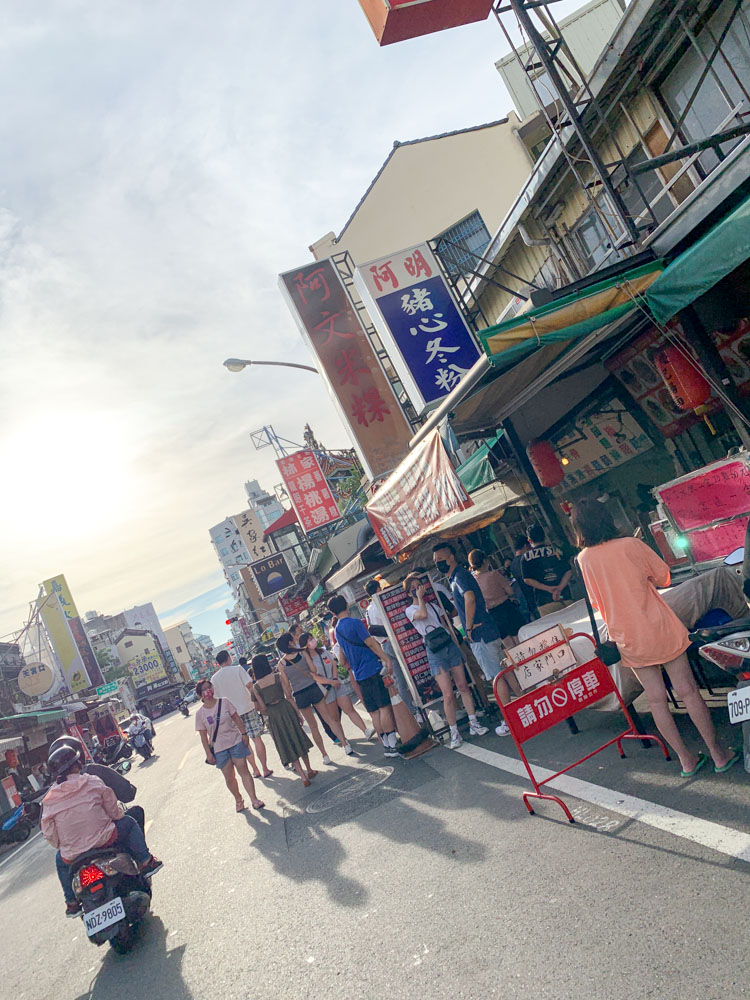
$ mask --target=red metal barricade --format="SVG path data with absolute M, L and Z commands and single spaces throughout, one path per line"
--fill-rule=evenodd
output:
M 542 792 L 542 787 L 612 745 L 616 744 L 621 758 L 626 758 L 621 742 L 626 739 L 649 740 L 659 744 L 667 761 L 671 760 L 667 747 L 659 737 L 637 732 L 629 713 L 606 665 L 596 657 L 581 665 L 571 668 L 552 681 L 541 685 L 503 705 L 496 689 L 499 678 L 530 661 L 538 659 L 537 654 L 503 669 L 496 677 L 493 686 L 494 694 L 534 789 L 531 793 L 522 793 L 523 800 L 530 814 L 535 815 L 529 799 L 534 798 L 545 799 L 559 803 L 570 823 L 575 822 L 567 806 L 558 796 Z M 541 781 L 537 780 L 523 749 L 523 744 L 543 732 L 611 694 L 615 694 L 628 723 L 628 728 L 583 757 Z M 576 638 L 587 638 L 595 645 L 592 637 L 585 633 L 577 633 L 549 647 L 547 652 Z

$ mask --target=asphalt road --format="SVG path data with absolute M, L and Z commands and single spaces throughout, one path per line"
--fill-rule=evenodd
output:
M 564 796 L 580 821 L 571 827 L 554 804 L 546 803 L 530 818 L 519 796 L 529 783 L 509 770 L 516 755 L 509 741 L 488 736 L 473 742 L 467 753 L 485 753 L 485 761 L 440 747 L 417 761 L 383 760 L 376 745 L 354 741 L 361 754 L 355 762 L 332 750 L 335 766 L 323 769 L 308 791 L 275 762 L 275 777 L 260 783 L 267 810 L 238 815 L 218 773 L 204 765 L 190 717 L 169 716 L 157 727 L 157 757 L 130 772 L 147 815 L 149 842 L 166 866 L 154 879 L 153 911 L 132 954 L 123 957 L 89 944 L 80 921 L 65 920 L 51 850 L 40 836 L 0 860 L 1 994 L 14 1000 L 113 1000 L 138 995 L 160 1000 L 301 997 L 328 1000 L 491 997 L 568 998 L 732 998 L 749 996 L 745 914 L 750 862 L 739 856 L 747 839 L 750 778 L 739 766 L 731 774 L 680 781 L 676 767 L 637 745 L 622 762 L 611 749 L 575 771 L 584 781 Z M 536 759 L 552 769 L 593 747 L 614 723 L 591 712 L 577 737 L 559 729 L 543 737 Z M 647 802 L 635 820 L 628 812 L 634 795 Z M 597 804 L 602 794 L 613 807 Z

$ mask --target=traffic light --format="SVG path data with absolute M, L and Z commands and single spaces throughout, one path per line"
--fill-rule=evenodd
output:
M 227 619 L 225 622 L 226 625 L 230 625 L 238 621 L 238 617 L 234 617 Z

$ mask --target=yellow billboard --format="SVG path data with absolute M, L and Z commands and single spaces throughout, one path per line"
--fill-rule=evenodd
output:
M 40 596 L 37 605 L 50 640 L 58 659 L 66 686 L 71 693 L 76 693 L 86 689 L 91 685 L 78 647 L 75 641 L 64 610 L 55 592 Z
M 154 637 L 150 632 L 139 636 L 134 630 L 126 630 L 117 643 L 118 654 L 122 663 L 128 668 L 136 688 L 143 688 L 151 685 L 158 681 L 167 679 L 167 673 L 162 656 L 156 645 Z
M 74 643 L 77 648 L 82 664 L 86 682 L 83 687 L 95 687 L 104 683 L 104 679 L 74 601 L 69 587 L 64 576 L 60 574 L 44 581 L 42 585 L 47 595 L 54 596 L 57 600 L 62 610 Z

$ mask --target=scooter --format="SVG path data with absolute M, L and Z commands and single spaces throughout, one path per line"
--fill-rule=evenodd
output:
M 98 946 L 108 940 L 113 950 L 121 954 L 130 950 L 134 942 L 138 925 L 149 911 L 151 902 L 151 879 L 140 874 L 134 860 L 127 853 L 99 848 L 76 859 L 73 866 L 73 890 L 82 907 L 82 919 L 89 939 Z
M 153 748 L 145 733 L 141 732 L 130 738 L 136 750 L 136 751 L 144 760 L 148 760 L 153 755 Z
M 178 707 L 180 711 L 184 717 L 189 717 L 189 710 L 187 704 L 184 702 L 180 702 Z
M 117 742 L 105 748 L 100 746 L 94 751 L 93 756 L 96 763 L 102 764 L 113 767 L 120 760 L 130 758 L 133 752 L 133 748 L 125 738 L 120 738 Z
M 32 830 L 32 823 L 26 815 L 26 804 L 22 802 L 10 815 L 3 823 L 0 829 L 0 844 L 15 843 L 21 843 L 28 839 Z

